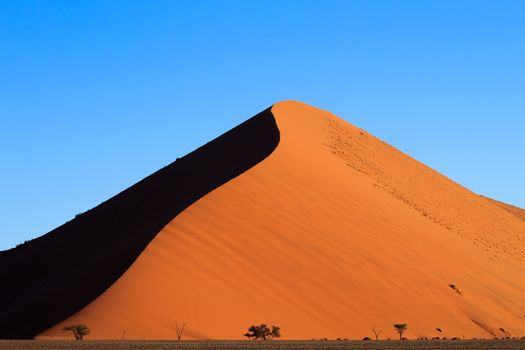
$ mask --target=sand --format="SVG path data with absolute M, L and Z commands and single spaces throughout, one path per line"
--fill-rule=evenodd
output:
M 271 155 L 244 173 L 212 191 L 179 214 L 161 230 L 125 273 L 107 290 L 85 308 L 40 334 L 41 339 L 65 337 L 61 327 L 74 323 L 86 323 L 91 329 L 91 339 L 174 339 L 176 322 L 187 324 L 182 339 L 239 339 L 251 324 L 266 323 L 281 326 L 283 339 L 354 338 L 372 337 L 371 327 L 382 329 L 381 338 L 396 338 L 393 323 L 408 323 L 407 337 L 497 337 L 525 335 L 525 270 L 524 257 L 525 221 L 501 205 L 473 193 L 360 129 L 325 111 L 298 102 L 286 101 L 273 106 L 272 111 L 280 131 L 280 143 Z

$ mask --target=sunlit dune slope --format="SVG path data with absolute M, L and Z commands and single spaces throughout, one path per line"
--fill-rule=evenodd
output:
M 286 339 L 337 338 L 360 338 L 372 335 L 371 327 L 382 329 L 381 338 L 396 337 L 392 324 L 408 323 L 407 337 L 497 337 L 525 335 L 525 272 L 524 257 L 525 221 L 496 203 L 473 193 L 361 130 L 325 111 L 292 101 L 275 104 L 271 110 L 280 132 L 280 141 L 273 153 L 253 167 L 202 197 L 169 222 L 156 236 L 132 265 L 111 287 L 79 312 L 41 333 L 39 337 L 64 337 L 61 327 L 74 323 L 86 323 L 92 330 L 90 338 L 162 339 L 175 338 L 176 322 L 187 324 L 183 339 L 240 339 L 250 325 L 264 323 L 279 325 Z

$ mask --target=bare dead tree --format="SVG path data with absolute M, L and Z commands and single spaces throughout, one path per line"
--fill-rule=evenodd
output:
M 182 337 L 185 327 L 185 323 L 183 322 L 180 326 L 177 321 L 176 323 L 175 321 L 176 327 L 177 340 L 178 339 L 180 341 Z
M 381 329 L 376 329 L 375 325 L 374 327 L 371 328 L 375 336 L 375 340 L 377 341 L 379 340 L 379 336 L 382 331 Z

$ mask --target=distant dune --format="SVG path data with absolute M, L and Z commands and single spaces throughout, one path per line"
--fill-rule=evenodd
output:
M 525 336 L 525 210 L 479 196 L 364 131 L 322 110 L 298 102 L 286 101 L 277 104 L 224 135 L 156 173 L 108 201 L 42 237 L 23 246 L 0 254 L 0 278 L 4 281 L 0 293 L 0 338 L 63 338 L 62 326 L 81 322 L 93 329 L 89 339 L 174 339 L 176 322 L 187 324 L 183 339 L 240 339 L 250 325 L 264 323 L 280 325 L 284 339 L 354 338 L 373 337 L 371 327 L 382 329 L 381 338 L 396 338 L 392 324 L 408 323 L 407 337 L 490 337 Z

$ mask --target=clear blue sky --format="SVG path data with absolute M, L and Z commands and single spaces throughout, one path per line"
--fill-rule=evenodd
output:
M 0 249 L 6 249 L 48 231 L 105 200 L 163 166 L 217 136 L 275 102 L 287 99 L 299 100 L 330 111 L 363 128 L 478 193 L 525 207 L 524 171 L 525 129 L 525 1 L 444 1 L 304 1 L 73 1 L 0 1 Z

